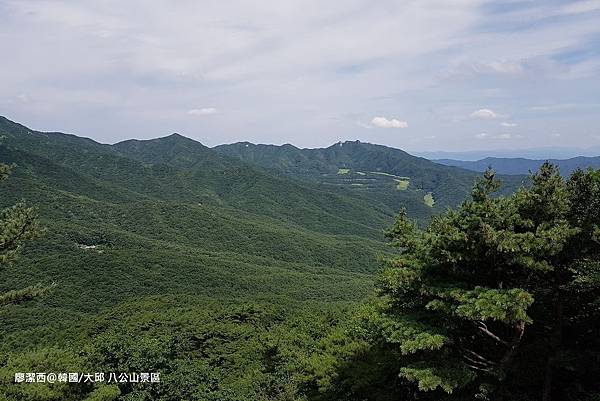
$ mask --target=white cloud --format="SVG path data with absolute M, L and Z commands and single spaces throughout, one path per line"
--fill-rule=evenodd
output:
M 524 72 L 524 67 L 522 63 L 518 61 L 513 61 L 499 60 L 497 61 L 473 63 L 472 62 L 471 67 L 474 72 L 481 73 L 488 73 L 511 74 L 518 74 Z
M 189 110 L 188 113 L 189 115 L 200 116 L 215 114 L 217 113 L 217 109 L 213 107 L 210 107 L 206 108 L 197 108 Z
M 533 106 L 528 109 L 533 110 L 531 111 L 553 112 L 571 110 L 575 110 L 596 109 L 600 108 L 600 103 L 588 102 L 590 103 L 562 103 L 543 105 Z
M 561 11 L 566 14 L 575 14 L 591 12 L 596 11 L 600 9 L 600 0 L 588 0 L 586 1 L 574 2 L 563 7 Z
M 506 122 L 501 122 L 500 125 L 504 127 L 516 127 L 517 125 L 516 123 Z
M 436 131 L 435 148 L 468 148 L 478 142 L 472 136 L 484 130 L 491 132 L 516 130 L 498 125 L 507 120 L 497 113 L 514 109 L 534 114 L 528 106 L 543 106 L 527 122 L 529 145 L 540 138 L 548 138 L 547 119 L 541 113 L 561 101 L 585 105 L 597 101 L 594 96 L 600 89 L 600 61 L 594 39 L 600 32 L 597 16 L 583 14 L 600 8 L 600 0 L 561 2 L 565 7 L 549 2 L 516 1 L 501 11 L 486 6 L 487 0 L 461 0 L 454 2 L 427 0 L 403 2 L 384 0 L 375 5 L 365 0 L 326 3 L 318 0 L 202 2 L 183 2 L 176 8 L 168 0 L 155 0 L 149 8 L 143 0 L 90 2 L 21 0 L 0 0 L 2 52 L 10 55 L 0 75 L 0 107 L 2 113 L 43 129 L 67 130 L 85 134 L 103 142 L 114 142 L 130 136 L 149 137 L 175 131 L 194 135 L 199 119 L 205 124 L 202 139 L 208 145 L 246 140 L 267 143 L 290 142 L 300 146 L 327 146 L 355 129 L 361 135 L 376 135 L 373 117 L 396 110 L 411 120 L 411 130 L 419 138 Z M 568 126 L 577 145 L 584 146 L 590 126 L 597 126 L 599 113 L 590 104 L 574 115 L 561 108 L 561 128 Z M 463 123 L 477 107 L 495 107 L 480 119 L 491 126 L 472 131 L 464 144 L 464 125 L 446 123 L 454 118 Z M 379 138 L 388 145 L 409 148 L 413 144 L 398 135 Z M 352 119 L 330 119 L 351 112 L 360 112 Z M 32 95 L 27 104 L 17 96 L 21 94 Z M 235 112 L 235 118 L 214 118 Z M 441 76 L 446 68 L 453 72 L 450 77 Z M 52 63 L 37 63 L 38 59 L 50 59 Z M 367 116 L 360 125 L 352 120 Z M 382 121 L 384 126 L 403 125 Z
M 516 135 L 508 133 L 493 134 L 493 135 L 483 132 L 485 133 L 476 134 L 475 137 L 479 139 L 498 139 L 502 140 L 511 139 L 517 139 L 523 137 L 520 135 Z
M 530 110 L 535 111 L 553 111 L 569 109 L 574 107 L 574 105 L 570 104 L 555 104 L 557 105 L 552 105 L 534 106 L 530 107 Z
M 399 120 L 394 118 L 390 119 L 388 119 L 385 117 L 378 116 L 380 117 L 374 117 L 371 122 L 374 126 L 381 128 L 407 128 L 409 124 L 405 121 Z
M 499 114 L 490 109 L 483 108 L 478 110 L 471 113 L 471 117 L 481 119 L 487 120 L 492 119 L 504 118 L 507 116 Z

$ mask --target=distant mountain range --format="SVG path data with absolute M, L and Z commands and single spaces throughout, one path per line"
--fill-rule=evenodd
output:
M 459 167 L 478 172 L 485 171 L 488 167 L 492 167 L 498 174 L 520 175 L 527 174 L 531 171 L 536 171 L 546 160 L 536 160 L 521 158 L 504 158 L 488 157 L 483 159 L 475 161 L 469 161 L 449 159 L 443 159 L 435 160 L 435 162 L 445 165 Z M 568 159 L 549 159 L 550 162 L 558 166 L 562 175 L 567 176 L 577 169 L 600 168 L 600 156 L 594 157 L 586 157 L 580 156 Z
M 586 148 L 558 147 L 545 147 L 522 149 L 513 149 L 462 151 L 434 151 L 412 152 L 415 155 L 424 157 L 430 160 L 435 160 L 448 159 L 466 161 L 477 161 L 488 157 L 501 158 L 520 158 L 537 160 L 556 159 L 567 159 L 581 156 L 588 157 L 600 156 L 600 146 L 595 146 Z

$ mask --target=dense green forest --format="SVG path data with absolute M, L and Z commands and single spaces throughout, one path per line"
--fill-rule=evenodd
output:
M 72 135 L 38 132 L 0 117 L 0 206 L 5 209 L 0 216 L 0 400 L 315 400 L 600 400 L 600 348 L 600 171 L 577 171 L 566 180 L 548 163 L 521 189 L 522 176 L 497 177 L 490 171 L 477 181 L 476 173 L 432 163 L 391 148 L 351 142 L 317 150 L 238 144 L 211 149 L 177 134 L 163 138 L 106 145 Z M 15 383 L 16 372 L 160 372 L 160 382 Z

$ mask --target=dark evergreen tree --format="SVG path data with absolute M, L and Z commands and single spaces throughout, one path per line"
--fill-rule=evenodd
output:
M 4 266 L 14 261 L 25 242 L 35 237 L 39 232 L 39 225 L 37 216 L 34 209 L 26 206 L 22 202 L 10 207 L 6 208 L 0 211 L 0 267 Z M 23 289 L 13 290 L 0 294 L 0 306 L 22 302 L 39 295 L 48 289 L 38 285 L 34 285 Z M 8 178 L 12 167 L 0 162 L 0 182 Z
M 458 208 L 434 219 L 426 230 L 421 230 L 402 213 L 387 235 L 401 250 L 401 256 L 388 262 L 380 277 L 377 311 L 365 318 L 375 345 L 398 355 L 396 362 L 388 367 L 408 383 L 415 383 L 423 397 L 460 399 L 463 395 L 469 399 L 505 399 L 582 400 L 598 393 L 600 296 L 600 171 L 576 171 L 566 184 L 555 167 L 547 163 L 532 177 L 532 186 L 509 197 L 493 197 L 500 185 L 491 170 L 473 188 L 472 197 Z

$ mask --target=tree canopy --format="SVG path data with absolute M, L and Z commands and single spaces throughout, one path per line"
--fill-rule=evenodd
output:
M 14 261 L 25 242 L 35 237 L 39 232 L 39 226 L 37 216 L 35 210 L 22 203 L 0 210 L 0 267 Z M 0 306 L 24 301 L 41 294 L 46 289 L 36 285 L 18 290 L 13 290 L 0 294 Z M 12 167 L 0 162 L 0 182 L 8 178 Z
M 470 198 L 457 208 L 433 219 L 425 230 L 421 230 L 402 212 L 387 234 L 392 243 L 401 249 L 401 255 L 388 261 L 379 278 L 376 311 L 363 317 L 372 341 L 397 355 L 392 367 L 405 382 L 412 383 L 433 400 L 452 395 L 485 399 L 562 399 L 583 399 L 591 391 L 598 391 L 599 355 L 600 282 L 599 233 L 600 172 L 578 170 L 565 182 L 553 165 L 546 163 L 532 177 L 532 185 L 508 197 L 493 196 L 501 185 L 490 169 L 474 187 Z

